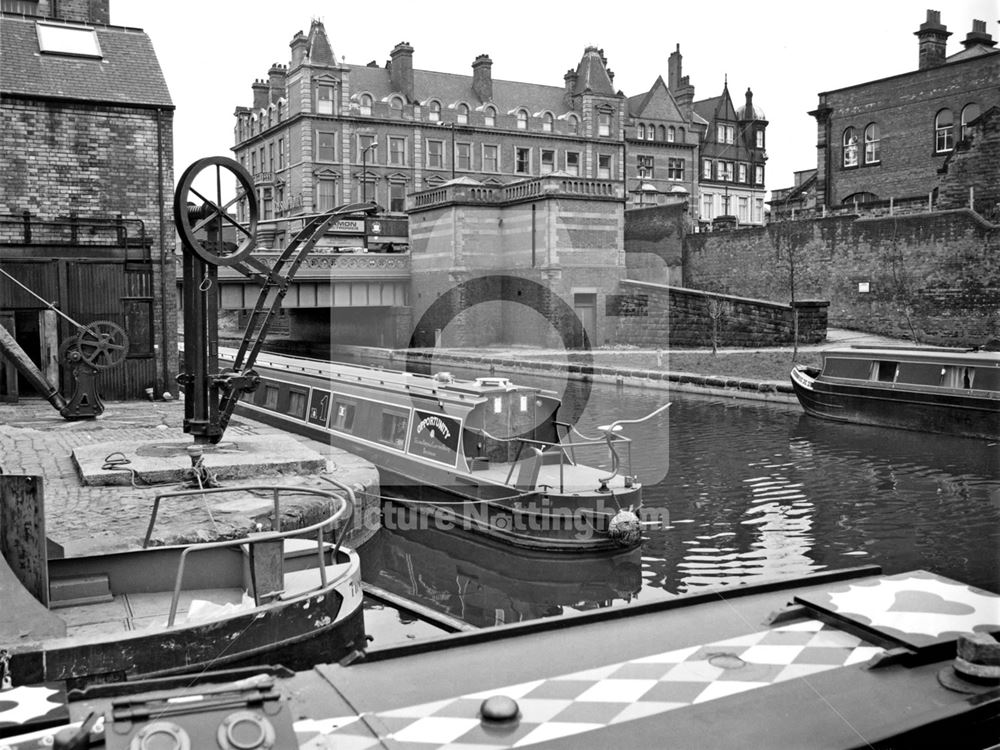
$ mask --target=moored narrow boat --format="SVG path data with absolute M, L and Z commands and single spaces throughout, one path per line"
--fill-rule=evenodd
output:
M 641 540 L 642 485 L 631 470 L 630 441 L 622 426 L 647 419 L 667 408 L 663 406 L 640 420 L 620 420 L 600 428 L 601 434 L 589 438 L 558 418 L 559 400 L 553 391 L 515 384 L 503 376 L 460 380 L 444 372 L 432 376 L 262 353 L 254 364 L 261 386 L 237 405 L 236 412 L 335 445 L 370 461 L 379 468 L 381 489 L 400 505 L 408 505 L 426 515 L 426 523 L 441 528 L 462 528 L 521 548 L 555 552 L 617 551 L 638 546 Z M 590 466 L 582 460 L 600 451 L 609 468 Z M 231 361 L 232 351 L 220 349 L 220 361 Z
M 1000 351 L 950 349 L 931 347 L 853 347 L 824 350 L 822 369 L 797 366 L 791 372 L 791 383 L 806 414 L 824 419 L 1000 441 Z

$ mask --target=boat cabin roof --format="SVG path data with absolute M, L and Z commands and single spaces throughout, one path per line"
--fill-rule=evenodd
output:
M 899 346 L 855 346 L 828 349 L 822 352 L 824 360 L 831 358 L 838 358 L 935 363 L 943 365 L 963 365 L 979 367 L 1000 367 L 1000 352 L 939 347 Z

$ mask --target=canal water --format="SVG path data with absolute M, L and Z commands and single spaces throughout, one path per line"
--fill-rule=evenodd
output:
M 1000 447 L 996 443 L 821 421 L 806 417 L 797 406 L 593 384 L 589 391 L 579 383 L 519 376 L 518 382 L 528 381 L 564 392 L 563 418 L 572 415 L 583 434 L 596 434 L 596 425 L 643 416 L 670 400 L 668 411 L 625 430 L 632 442 L 632 469 L 644 484 L 644 505 L 656 509 L 665 521 L 662 529 L 647 530 L 640 550 L 630 554 L 583 559 L 564 556 L 532 557 L 459 532 L 384 529 L 361 550 L 365 579 L 479 627 L 660 598 L 710 587 L 876 563 L 888 574 L 922 568 L 994 591 L 1000 591 Z M 586 462 L 608 466 L 607 458 L 597 453 Z M 451 368 L 459 376 L 481 376 Z

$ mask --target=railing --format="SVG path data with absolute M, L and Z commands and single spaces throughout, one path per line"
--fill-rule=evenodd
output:
M 800 220 L 853 215 L 869 217 L 908 215 L 931 212 L 937 210 L 933 194 L 924 195 L 842 204 L 834 206 L 822 206 L 801 209 L 773 210 L 768 223 L 775 223 L 783 221 Z
M 60 245 L 110 247 L 139 247 L 146 248 L 148 244 L 144 221 L 137 219 L 126 219 L 122 217 L 81 217 L 74 215 L 49 219 L 42 219 L 26 211 L 19 214 L 0 214 L 0 245 Z
M 303 536 L 313 532 L 317 533 L 317 548 L 320 576 L 319 589 L 327 585 L 324 537 L 325 530 L 334 531 L 337 524 L 352 515 L 356 500 L 353 490 L 348 486 L 332 479 L 327 480 L 348 494 L 348 501 L 335 492 L 310 487 L 265 485 L 183 490 L 159 494 L 155 497 L 149 525 L 142 546 L 147 549 L 154 528 L 161 500 L 169 498 L 237 492 L 270 491 L 273 497 L 274 529 L 270 532 L 259 533 L 238 539 L 191 544 L 182 551 L 178 565 L 168 619 L 167 627 L 173 627 L 182 587 L 187 558 L 191 553 L 241 545 L 254 546 L 258 544 Z M 335 508 L 334 512 L 323 520 L 312 525 L 284 532 L 280 531 L 280 495 L 282 491 L 286 493 L 319 495 L 333 501 Z M 337 539 L 332 553 L 335 562 L 341 545 Z

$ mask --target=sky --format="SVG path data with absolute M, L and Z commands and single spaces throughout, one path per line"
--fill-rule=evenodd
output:
M 307 33 L 313 18 L 323 21 L 336 57 L 350 64 L 385 63 L 393 46 L 404 40 L 414 47 L 414 68 L 471 75 L 471 62 L 482 52 L 492 57 L 494 79 L 562 86 L 564 73 L 577 65 L 587 45 L 602 48 L 617 87 L 628 97 L 647 92 L 660 74 L 666 81 L 668 56 L 680 44 L 684 73 L 695 87 L 696 101 L 720 95 L 727 77 L 735 107 L 742 105 L 747 87 L 753 90 L 755 107 L 764 110 L 768 120 L 766 185 L 769 190 L 793 185 L 793 172 L 816 167 L 816 121 L 807 113 L 817 107 L 819 93 L 914 70 L 918 59 L 917 27 L 925 21 L 928 3 L 914 0 L 846 0 L 821 6 L 807 0 L 713 0 L 704 3 L 656 0 L 646 3 L 614 3 L 510 0 L 500 3 L 387 0 L 369 4 L 310 0 L 200 0 L 111 0 L 111 24 L 143 28 L 152 40 L 176 109 L 174 116 L 175 178 L 198 157 L 232 154 L 235 108 L 252 105 L 252 84 L 274 64 L 290 62 L 289 43 L 299 29 Z M 987 32 L 1000 42 L 1000 3 L 996 0 L 932 0 L 951 33 L 947 55 L 958 51 L 975 18 L 986 21 Z

